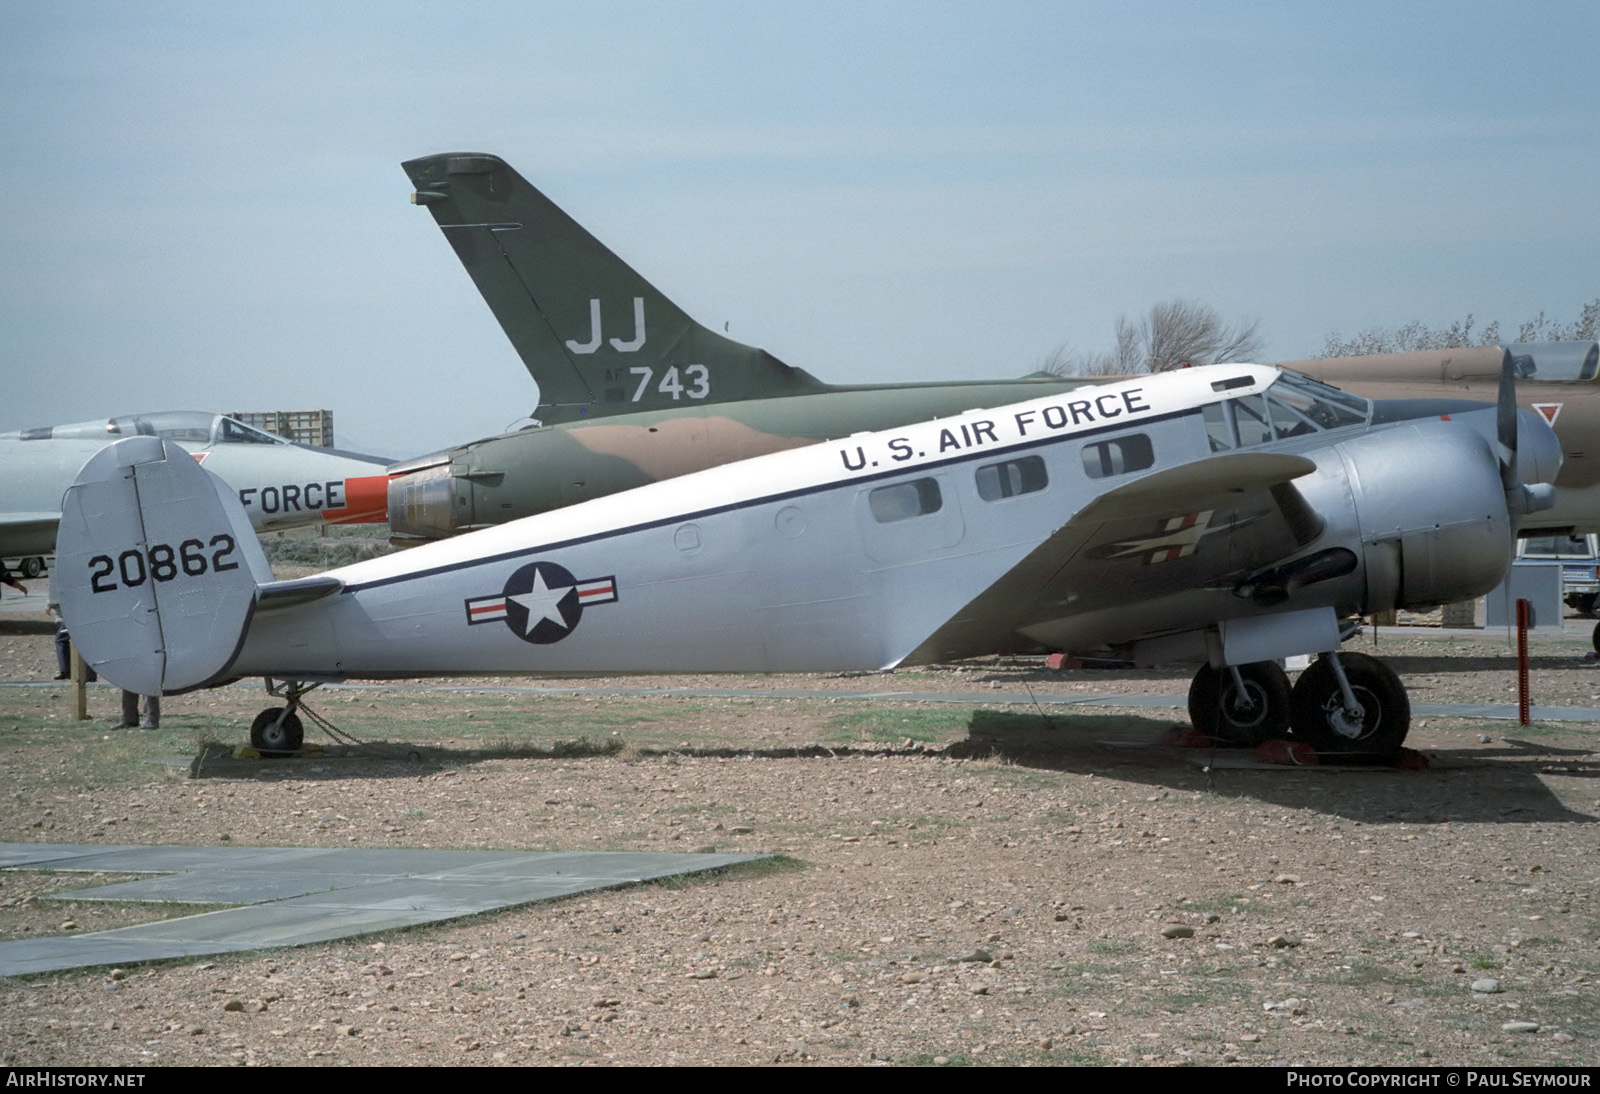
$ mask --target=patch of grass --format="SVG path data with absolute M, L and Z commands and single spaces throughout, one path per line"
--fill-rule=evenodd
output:
M 607 737 L 596 740 L 584 735 L 575 739 L 554 741 L 545 746 L 529 740 L 504 737 L 490 743 L 488 751 L 500 758 L 562 759 L 600 757 L 618 754 L 623 750 L 624 742 L 620 737 Z
M 1158 1002 L 1161 1008 L 1171 1013 L 1178 1014 L 1192 1007 L 1215 1004 L 1224 1000 L 1235 1000 L 1252 994 L 1252 989 L 1243 984 L 1226 980 L 1215 980 L 1206 990 L 1164 993 Z
M 888 708 L 873 708 L 839 713 L 828 719 L 825 725 L 829 740 L 840 742 L 913 740 L 923 742 L 942 742 L 960 737 L 966 732 L 969 712 L 961 708 L 933 710 L 912 710 Z
M 1243 912 L 1263 910 L 1263 905 L 1240 894 L 1228 893 L 1214 896 L 1181 900 L 1178 907 L 1187 912 L 1218 914 L 1237 914 Z
M 343 566 L 389 554 L 397 549 L 385 540 L 373 537 L 355 539 L 315 536 L 268 535 L 261 537 L 261 545 L 270 563 L 274 565 L 287 564 L 312 567 L 318 570 Z
M 1388 986 L 1398 994 L 1436 994 L 1440 983 L 1453 984 L 1452 981 L 1439 981 L 1406 973 L 1374 962 L 1354 961 L 1348 969 L 1335 969 L 1325 978 L 1330 982 L 1345 986 L 1363 987 L 1378 985 Z
M 1485 727 L 1484 732 L 1503 739 L 1507 744 L 1517 745 L 1519 738 L 1537 739 L 1555 736 L 1564 736 L 1592 734 L 1596 731 L 1566 723 L 1549 724 L 1534 722 L 1527 726 L 1517 725 L 1514 729 L 1515 736 L 1508 735 L 1505 723 L 1492 727 Z
M 1113 955 L 1123 955 L 1136 952 L 1139 948 L 1134 942 L 1098 939 L 1088 942 L 1088 948 L 1091 953 Z
M 1089 990 L 1091 984 L 1079 976 L 1064 974 L 1050 982 L 1048 989 L 1048 997 L 1054 999 L 1072 998 L 1083 994 Z

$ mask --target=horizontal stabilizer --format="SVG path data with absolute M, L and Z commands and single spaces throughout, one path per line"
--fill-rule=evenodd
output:
M 17 557 L 29 555 L 46 555 L 53 552 L 59 518 L 59 513 L 12 512 L 0 519 L 0 541 L 5 544 L 4 557 Z
M 109 446 L 92 456 L 65 495 L 58 541 L 54 588 L 76 645 L 96 671 L 120 687 L 146 695 L 183 691 L 213 680 L 232 662 L 253 610 L 257 585 L 271 580 L 270 570 L 245 512 L 230 488 L 177 445 L 154 437 L 132 437 Z
M 345 586 L 337 577 L 315 576 L 306 578 L 268 583 L 259 587 L 256 596 L 258 610 L 265 611 L 299 605 L 337 593 Z

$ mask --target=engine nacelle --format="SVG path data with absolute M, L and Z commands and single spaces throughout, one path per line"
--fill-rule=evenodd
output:
M 1494 454 L 1480 434 L 1425 420 L 1398 430 L 1385 430 L 1338 445 L 1357 514 L 1366 574 L 1367 610 L 1383 610 L 1392 607 L 1419 608 L 1478 597 L 1500 584 L 1513 553 L 1514 527 Z

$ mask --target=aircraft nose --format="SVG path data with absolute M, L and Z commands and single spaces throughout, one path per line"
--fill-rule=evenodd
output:
M 1562 463 L 1562 453 L 1559 441 L 1550 425 L 1543 415 L 1531 410 L 1518 408 L 1518 478 L 1525 483 L 1553 483 Z

